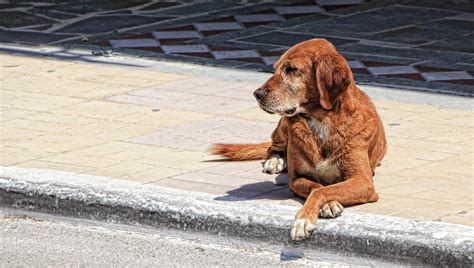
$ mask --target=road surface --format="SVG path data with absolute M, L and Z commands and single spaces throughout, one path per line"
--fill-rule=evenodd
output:
M 237 266 L 261 265 L 310 266 L 383 266 L 394 266 L 395 264 L 376 260 L 372 260 L 355 256 L 346 256 L 329 252 L 286 247 L 279 245 L 272 245 L 240 241 L 236 238 L 227 238 L 208 235 L 121 225 L 66 218 L 28 212 L 13 211 L 0 208 L 0 264 L 8 266 L 78 266 L 102 265 L 113 266 L 117 265 L 150 266 L 169 266 L 173 265 L 202 266 L 216 265 Z

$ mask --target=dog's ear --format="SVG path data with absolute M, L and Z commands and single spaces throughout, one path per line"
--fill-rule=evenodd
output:
M 330 53 L 328 54 L 324 54 L 315 60 L 316 78 L 317 88 L 319 92 L 320 105 L 325 109 L 330 110 L 333 106 L 336 99 L 349 87 L 353 80 L 352 72 L 346 60 L 340 55 L 336 53 Z

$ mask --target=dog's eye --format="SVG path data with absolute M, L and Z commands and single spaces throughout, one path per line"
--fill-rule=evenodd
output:
M 289 74 L 295 72 L 297 69 L 293 67 L 289 66 L 287 66 L 286 68 L 285 66 L 285 70 L 284 68 L 285 73 Z

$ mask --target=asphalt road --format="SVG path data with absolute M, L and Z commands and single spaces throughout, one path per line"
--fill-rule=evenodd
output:
M 393 263 L 371 260 L 355 256 L 348 256 L 322 251 L 310 251 L 299 248 L 290 248 L 279 245 L 269 245 L 253 243 L 227 238 L 190 233 L 144 228 L 55 217 L 42 214 L 23 213 L 8 211 L 0 209 L 0 266 L 78 266 L 102 265 L 113 266 L 119 265 L 148 266 L 170 266 L 174 265 L 201 266 L 217 265 L 236 266 L 259 266 L 263 265 L 308 266 L 394 266 Z

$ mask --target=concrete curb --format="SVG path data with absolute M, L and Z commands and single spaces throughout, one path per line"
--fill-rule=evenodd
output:
M 293 217 L 296 212 L 295 207 L 252 201 L 231 202 L 214 200 L 215 196 L 117 180 L 109 178 L 54 171 L 8 167 L 0 167 L 0 206 L 25 209 L 95 220 L 173 228 L 184 230 L 203 231 L 222 235 L 237 236 L 242 239 L 261 240 L 278 243 L 295 244 L 289 238 L 289 232 Z M 306 246 L 314 246 L 413 262 L 455 266 L 473 265 L 474 247 L 474 228 L 466 226 L 435 222 L 421 222 L 400 218 L 361 213 L 345 213 L 335 220 L 319 220 L 315 236 L 302 244 Z

